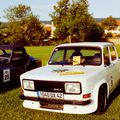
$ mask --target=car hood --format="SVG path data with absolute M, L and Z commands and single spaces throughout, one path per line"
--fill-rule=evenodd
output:
M 103 67 L 93 66 L 95 67 L 91 66 L 93 67 L 84 66 L 86 67 L 80 66 L 54 66 L 50 65 L 52 66 L 46 66 L 34 69 L 34 70 L 29 71 L 25 73 L 20 76 L 21 79 L 29 79 L 40 80 L 44 80 L 49 81 L 47 80 L 54 81 L 71 81 L 75 80 L 86 79 L 94 76 L 100 74 L 100 71 L 102 71 Z

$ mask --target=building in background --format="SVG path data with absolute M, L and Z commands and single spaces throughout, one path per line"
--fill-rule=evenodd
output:
M 54 37 L 54 30 L 56 29 L 54 25 L 53 26 L 53 22 L 50 23 L 52 24 L 44 24 L 44 28 L 47 32 L 49 35 L 49 39 L 55 38 Z
M 116 20 L 116 21 L 118 25 L 115 29 L 111 30 L 109 30 L 105 29 L 105 34 L 106 34 L 110 33 L 114 36 L 118 35 L 116 36 L 120 35 L 120 20 Z

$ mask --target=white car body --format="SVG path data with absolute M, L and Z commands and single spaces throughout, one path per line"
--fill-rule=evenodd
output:
M 109 96 L 113 91 L 119 84 L 120 76 L 120 60 L 119 60 L 115 46 L 111 43 L 106 42 L 100 43 L 102 42 L 84 42 L 82 43 L 78 43 L 66 44 L 60 45 L 56 47 L 53 53 L 59 49 L 60 48 L 68 47 L 70 48 L 74 46 L 75 47 L 95 47 L 100 48 L 101 52 L 101 64 L 99 65 L 62 65 L 64 64 L 58 65 L 54 64 L 50 65 L 51 61 L 48 62 L 48 65 L 29 71 L 25 73 L 20 76 L 21 84 L 23 91 L 22 97 L 20 98 L 24 99 L 23 106 L 27 108 L 41 110 L 56 112 L 78 114 L 86 114 L 95 112 L 98 108 L 98 101 L 99 91 L 101 87 L 105 87 L 106 91 L 106 97 L 109 98 Z M 107 65 L 105 65 L 104 54 L 104 48 L 108 49 L 109 55 L 109 60 L 111 62 Z M 115 55 L 113 61 L 112 59 L 110 51 L 110 46 L 114 49 Z

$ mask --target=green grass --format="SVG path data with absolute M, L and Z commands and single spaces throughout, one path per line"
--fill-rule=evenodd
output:
M 119 58 L 120 56 L 120 44 L 116 44 L 117 51 L 118 53 Z
M 21 92 L 21 88 L 19 87 L 15 88 L 14 88 L 11 90 L 6 91 L 0 94 L 0 120 L 91 120 L 119 120 L 120 118 L 120 87 L 111 95 L 110 102 L 107 110 L 104 114 L 100 115 L 91 114 L 87 115 L 79 115 L 65 114 L 49 112 L 35 110 L 27 109 L 22 106 L 22 102 L 23 102 L 19 97 L 19 96 Z M 44 66 L 47 62 L 48 58 L 49 58 L 52 51 L 54 47 L 52 46 L 50 47 L 26 47 L 28 53 L 37 58 L 41 58 L 43 60 L 43 64 Z M 117 49 L 120 50 L 120 46 L 117 46 Z
M 49 58 L 54 48 L 54 46 L 40 46 L 42 47 L 36 46 L 38 47 L 26 47 L 27 53 L 32 56 L 34 57 L 42 60 L 42 65 L 46 65 Z

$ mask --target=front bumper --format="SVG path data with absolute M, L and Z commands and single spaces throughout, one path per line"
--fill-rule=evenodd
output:
M 74 100 L 76 101 L 68 100 L 64 100 L 50 99 L 45 99 L 38 97 L 27 97 L 22 94 L 21 93 L 20 98 L 24 100 L 29 100 L 43 102 L 49 103 L 53 104 L 51 103 L 56 104 L 68 104 L 81 105 L 86 105 L 91 103 L 91 100 L 84 101 L 80 101 Z
M 90 100 L 84 101 L 77 101 L 63 100 L 47 99 L 37 98 L 31 97 L 27 97 L 22 94 L 21 96 L 20 94 L 20 98 L 24 100 L 23 105 L 26 108 L 41 110 L 55 112 L 65 113 L 78 114 L 86 114 L 90 113 L 95 112 L 97 108 L 95 106 L 94 101 Z

